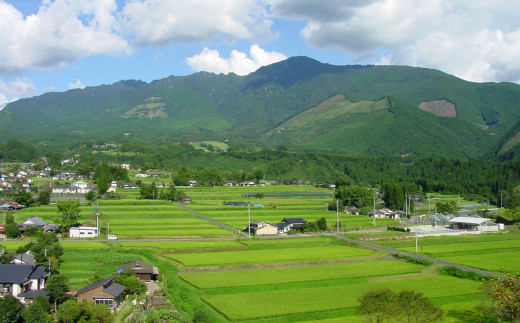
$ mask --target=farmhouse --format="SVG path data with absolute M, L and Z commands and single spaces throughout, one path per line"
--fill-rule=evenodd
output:
M 98 236 L 98 232 L 96 227 L 80 226 L 78 227 L 70 227 L 69 232 L 69 236 L 72 238 L 93 238 Z
M 146 263 L 142 262 L 138 260 L 136 260 L 121 266 L 117 268 L 117 272 L 119 273 L 125 270 L 131 270 L 135 272 L 136 277 L 142 280 L 148 281 L 157 280 L 159 272 L 158 268 Z
M 251 221 L 248 227 L 244 228 L 243 232 L 251 232 L 251 233 L 259 236 L 260 235 L 275 235 L 279 232 L 277 226 L 274 226 L 266 222 L 258 221 Z
M 344 210 L 345 213 L 348 214 L 359 215 L 360 210 L 357 207 L 353 206 L 346 206 Z
M 53 194 L 85 194 L 93 190 L 93 187 L 89 186 L 86 182 L 79 181 L 73 183 L 69 185 L 61 185 L 53 188 L 52 191 Z
M 48 278 L 49 274 L 45 267 L 37 267 L 33 265 L 0 265 L 0 297 L 10 294 L 24 302 L 24 298 L 21 294 L 30 291 L 35 291 L 43 289 Z
M 289 231 L 297 229 L 299 227 L 304 225 L 307 221 L 300 217 L 290 217 L 288 218 L 284 218 L 281 222 L 276 225 L 278 229 L 278 233 L 285 233 Z
M 226 187 L 232 187 L 237 186 L 236 182 L 228 180 L 226 181 L 224 181 L 223 185 Z
M 116 193 L 117 186 L 117 182 L 116 181 L 112 181 L 109 186 L 107 190 L 108 193 L 113 192 L 111 193 Z
M 74 293 L 74 295 L 78 302 L 85 301 L 95 302 L 97 304 L 107 304 L 112 311 L 120 304 L 123 299 L 123 292 L 125 289 L 125 287 L 121 285 L 114 282 L 114 275 L 107 278 L 99 281 L 98 281 L 87 286 Z
M 121 188 L 130 189 L 136 189 L 140 187 L 137 184 L 133 183 L 123 183 L 122 185 L 121 183 Z
M 18 225 L 19 228 L 21 232 L 25 232 L 28 227 L 38 227 L 42 228 L 44 232 L 55 232 L 62 226 L 58 224 L 50 224 L 47 222 L 38 217 L 34 216 L 28 218 L 24 221 Z

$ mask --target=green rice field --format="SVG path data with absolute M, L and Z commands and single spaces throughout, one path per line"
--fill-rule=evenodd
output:
M 418 240 L 418 252 L 438 259 L 469 266 L 497 273 L 502 273 L 506 272 L 515 273 L 520 272 L 520 261 L 518 261 L 520 254 L 520 234 L 511 232 L 509 233 L 488 233 L 476 235 L 451 236 L 429 237 L 420 237 Z M 415 252 L 415 239 L 404 239 L 402 240 L 379 240 L 374 242 L 376 243 L 410 252 Z
M 422 292 L 427 296 L 440 301 L 447 300 L 454 296 L 465 296 L 466 301 L 475 300 L 474 295 L 479 292 L 480 283 L 468 280 L 461 280 L 454 277 L 439 277 L 399 280 L 391 280 L 382 282 L 345 284 L 346 285 L 277 290 L 250 292 L 204 296 L 204 300 L 217 309 L 228 318 L 233 321 L 251 319 L 257 319 L 265 317 L 288 316 L 293 314 L 324 311 L 332 311 L 342 309 L 354 308 L 357 304 L 357 297 L 363 293 L 372 289 L 383 288 L 388 288 L 395 290 L 411 289 Z M 452 286 L 457 286 L 456 290 Z

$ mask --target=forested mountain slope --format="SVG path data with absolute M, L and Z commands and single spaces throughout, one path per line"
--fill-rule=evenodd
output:
M 100 139 L 117 141 L 124 136 L 135 136 L 149 139 L 164 138 L 178 141 L 212 139 L 244 139 L 256 141 L 275 147 L 282 145 L 312 151 L 326 150 L 365 155 L 383 155 L 394 154 L 478 158 L 492 149 L 520 118 L 520 85 L 508 83 L 477 83 L 467 82 L 437 70 L 400 66 L 335 66 L 321 63 L 306 57 L 293 57 L 281 62 L 266 66 L 246 76 L 215 74 L 203 72 L 185 76 L 173 76 L 148 83 L 132 80 L 58 93 L 47 93 L 37 97 L 19 100 L 8 105 L 0 113 L 0 141 L 16 138 L 49 144 L 80 139 Z

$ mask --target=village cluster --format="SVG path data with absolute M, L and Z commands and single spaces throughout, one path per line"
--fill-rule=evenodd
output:
M 0 297 L 9 294 L 16 298 L 24 305 L 29 305 L 38 295 L 49 299 L 49 292 L 45 290 L 46 283 L 50 275 L 48 268 L 35 265 L 35 261 L 30 252 L 22 255 L 17 255 L 11 264 L 6 264 L 0 265 Z M 113 281 L 115 276 L 113 276 L 97 281 L 82 288 L 76 291 L 70 291 L 67 294 L 73 297 L 79 302 L 86 301 L 98 304 L 107 304 L 110 310 L 115 310 L 123 300 L 125 287 Z M 155 282 L 158 278 L 159 273 L 158 268 L 138 260 L 136 260 L 116 268 L 115 272 L 119 273 L 130 270 L 134 273 L 135 277 L 147 282 Z M 0 252 L 4 252 L 2 247 Z

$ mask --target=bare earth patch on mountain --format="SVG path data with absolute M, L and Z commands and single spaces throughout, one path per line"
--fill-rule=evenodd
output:
M 419 105 L 419 109 L 429 112 L 438 116 L 445 117 L 453 117 L 451 118 L 457 117 L 457 110 L 455 104 L 446 100 L 437 100 L 433 101 L 427 101 L 423 102 Z

